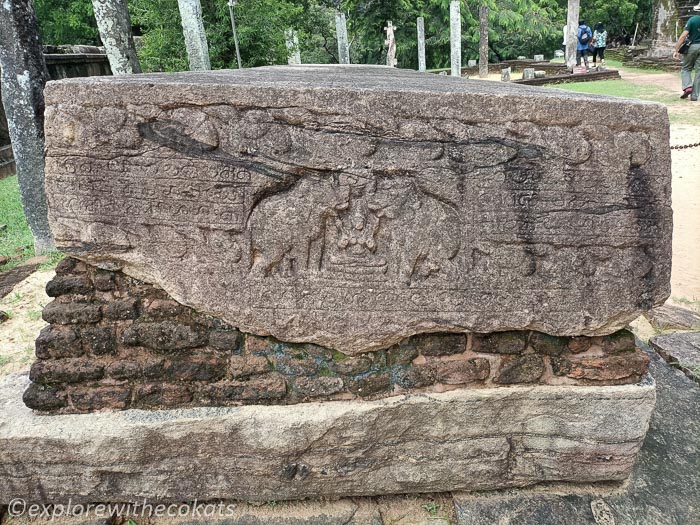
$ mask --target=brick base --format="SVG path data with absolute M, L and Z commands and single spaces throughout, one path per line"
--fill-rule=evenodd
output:
M 603 337 L 555 337 L 536 332 L 525 331 L 484 334 L 424 334 L 413 336 L 390 348 L 353 357 L 313 344 L 295 344 L 242 333 L 223 321 L 199 313 L 172 300 L 164 291 L 118 272 L 103 271 L 71 258 L 61 261 L 46 293 L 56 299 L 44 308 L 43 317 L 49 324 L 36 340 L 36 360 L 30 372 L 32 383 L 23 396 L 26 406 L 46 413 L 73 413 L 132 408 L 157 409 L 193 406 L 225 406 L 245 404 L 291 404 L 313 400 L 372 399 L 410 392 L 439 392 L 459 388 L 473 388 L 534 383 L 549 385 L 613 385 L 637 383 L 647 370 L 648 357 L 635 346 L 633 334 L 625 330 Z

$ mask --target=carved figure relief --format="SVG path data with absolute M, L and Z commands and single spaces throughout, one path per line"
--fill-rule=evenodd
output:
M 451 262 L 460 250 L 462 223 L 453 206 L 424 191 L 414 177 L 398 175 L 365 178 L 349 175 L 300 179 L 288 190 L 263 199 L 252 212 L 249 223 L 251 238 L 251 272 L 257 276 L 281 275 L 286 276 L 297 275 L 304 272 L 339 273 L 348 278 L 364 276 L 398 276 L 407 284 L 452 271 Z

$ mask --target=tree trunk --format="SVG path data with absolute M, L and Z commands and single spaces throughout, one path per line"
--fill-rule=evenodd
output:
M 189 66 L 191 71 L 202 70 L 210 70 L 211 66 L 206 35 L 203 23 L 201 5 L 200 0 L 178 0 L 178 3 L 189 62 Z
M 141 69 L 137 55 L 132 35 L 130 17 L 126 0 L 92 0 L 96 20 L 101 39 L 105 47 L 111 70 L 114 75 L 141 73 Z
M 44 180 L 44 104 L 43 89 L 48 77 L 39 35 L 36 17 L 31 0 L 5 0 L 0 7 L 0 63 L 2 86 L 2 98 L 15 160 L 23 209 L 34 238 L 35 253 L 39 255 L 54 249 L 55 244 L 49 227 Z

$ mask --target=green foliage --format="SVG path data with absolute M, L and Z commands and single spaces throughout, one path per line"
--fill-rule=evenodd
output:
M 33 243 L 33 237 L 24 216 L 21 204 L 17 177 L 13 176 L 0 180 L 0 226 L 6 224 L 6 228 L 0 231 L 0 256 L 15 258 L 3 268 L 13 266 L 25 259 L 34 256 Z
M 53 45 L 72 44 L 99 45 L 99 36 L 92 6 L 91 0 L 34 0 L 34 5 L 39 25 L 42 43 Z
M 129 6 L 132 23 L 136 32 L 140 32 L 142 36 L 142 44 L 138 50 L 138 54 L 142 69 L 146 72 L 157 71 L 186 71 L 188 67 L 185 45 L 180 19 L 177 0 L 130 0 Z
M 289 27 L 298 31 L 303 63 L 337 63 L 337 45 L 335 37 L 335 13 L 342 10 L 347 16 L 352 63 L 383 64 L 386 59 L 384 26 L 390 19 L 396 28 L 397 57 L 400 68 L 417 68 L 416 18 L 423 15 L 426 26 L 426 54 L 429 69 L 449 66 L 449 0 L 237 0 L 235 10 L 242 60 L 246 67 L 286 63 L 287 57 L 284 33 Z M 562 28 L 566 20 L 567 0 L 463 0 L 461 9 L 463 33 L 463 61 L 478 58 L 479 25 L 478 10 L 481 5 L 489 6 L 489 35 L 490 61 L 496 61 L 542 53 L 548 56 L 561 46 Z M 143 36 L 139 54 L 144 71 L 180 71 L 188 69 L 177 0 L 129 0 L 129 6 L 135 34 Z M 35 0 L 44 42 L 51 43 L 97 43 L 98 38 L 90 0 Z M 581 15 L 591 26 L 599 21 L 605 24 L 611 39 L 618 35 L 634 33 L 635 23 L 640 23 L 640 35 L 648 31 L 652 24 L 652 0 L 581 0 Z M 201 0 L 212 65 L 216 69 L 237 67 L 227 0 Z
M 636 23 L 640 24 L 640 35 L 649 31 L 653 23 L 653 15 L 652 0 L 581 0 L 580 15 L 591 28 L 598 22 L 602 22 L 609 34 L 614 37 L 626 35 L 633 36 Z

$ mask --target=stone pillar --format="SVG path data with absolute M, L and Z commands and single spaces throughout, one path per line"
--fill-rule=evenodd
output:
M 344 13 L 336 13 L 336 37 L 338 45 L 338 58 L 339 64 L 350 64 L 349 47 L 347 31 L 346 18 Z
M 461 77 L 461 25 L 460 0 L 452 0 L 450 3 L 450 30 L 451 52 L 451 75 L 454 76 Z
M 384 29 L 387 35 L 385 42 L 385 46 L 387 46 L 387 53 L 386 64 L 390 67 L 396 67 L 397 61 L 395 57 L 396 53 L 396 45 L 394 33 L 394 27 L 391 21 L 387 21 L 387 25 Z
M 425 40 L 424 21 L 424 17 L 417 17 L 417 30 L 418 52 L 418 70 L 421 72 L 426 72 Z
M 501 69 L 501 80 L 505 82 L 509 82 L 510 80 L 511 68 L 509 67 Z
M 44 60 L 36 17 L 31 0 L 5 0 L 0 7 L 0 63 L 2 87 L 2 99 L 8 123 L 9 134 L 12 144 L 19 184 L 21 200 L 26 218 L 34 237 L 35 254 L 42 254 L 55 248 L 54 241 L 48 222 L 44 175 L 44 104 L 43 89 L 49 77 Z
M 142 73 L 132 35 L 130 17 L 126 0 L 92 0 L 93 7 L 100 37 L 104 45 L 113 75 Z
M 652 41 L 647 56 L 652 57 L 668 57 L 672 55 L 675 44 L 682 30 L 684 20 L 679 16 L 681 7 L 685 7 L 684 11 L 689 15 L 695 14 L 687 1 L 682 6 L 675 0 L 659 0 L 655 2 L 654 15 L 654 19 L 652 29 Z M 691 3 L 695 4 L 695 0 Z
M 178 0 L 178 3 L 189 62 L 190 70 L 210 70 L 211 68 L 206 36 L 203 23 L 200 0 Z
M 567 67 L 571 72 L 576 64 L 577 39 L 578 29 L 579 11 L 580 1 L 578 0 L 568 0 L 567 21 L 566 44 L 565 58 Z
M 487 6 L 480 6 L 479 12 L 480 18 L 479 66 L 479 77 L 484 78 L 488 77 L 488 13 L 489 11 Z
M 288 28 L 285 32 L 285 37 L 286 45 L 288 53 L 288 65 L 299 65 L 302 63 L 301 60 L 299 44 L 298 33 L 297 31 Z

